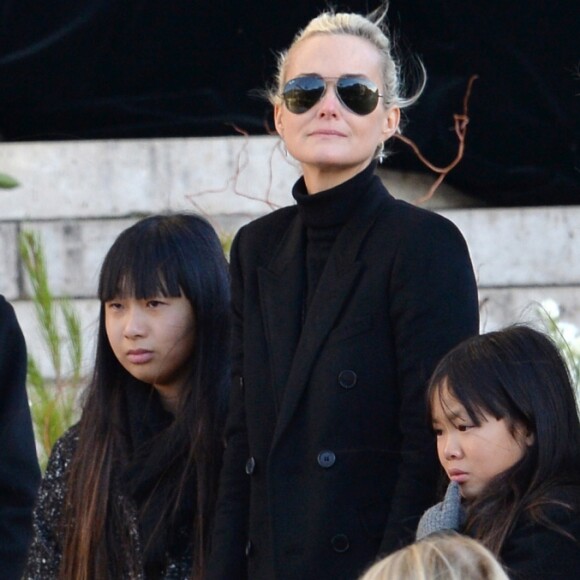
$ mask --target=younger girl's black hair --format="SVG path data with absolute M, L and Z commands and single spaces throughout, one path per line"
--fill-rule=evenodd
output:
M 191 213 L 147 217 L 121 233 L 107 253 L 101 270 L 98 293 L 101 305 L 95 368 L 85 399 L 79 427 L 79 441 L 67 480 L 68 494 L 64 525 L 66 535 L 61 570 L 61 578 L 102 578 L 121 573 L 124 554 L 131 539 L 120 537 L 113 529 L 119 515 L 109 501 L 114 472 L 127 457 L 126 416 L 124 391 L 135 379 L 123 368 L 114 355 L 106 335 L 104 303 L 110 299 L 129 296 L 141 299 L 161 295 L 171 297 L 184 296 L 192 305 L 195 315 L 195 344 L 188 378 L 183 386 L 174 421 L 156 441 L 152 451 L 153 455 L 176 457 L 171 470 L 172 484 L 155 529 L 160 531 L 175 516 L 186 486 L 195 481 L 195 516 L 190 526 L 193 545 L 193 578 L 201 578 L 209 548 L 210 524 L 214 510 L 223 448 L 223 429 L 228 396 L 229 372 L 230 295 L 227 265 L 218 237 L 209 222 Z
M 550 492 L 558 486 L 580 486 L 580 423 L 575 395 L 568 369 L 558 349 L 546 335 L 527 326 L 519 325 L 502 330 L 473 337 L 461 343 L 442 359 L 431 377 L 427 394 L 429 415 L 434 399 L 446 391 L 462 405 L 475 425 L 480 425 L 483 420 L 482 412 L 505 421 L 512 432 L 522 428 L 526 434 L 533 434 L 533 441 L 519 462 L 492 480 L 479 497 L 468 508 L 467 531 L 472 533 L 497 555 L 518 518 L 525 513 L 533 520 L 552 527 L 545 509 L 551 503 Z

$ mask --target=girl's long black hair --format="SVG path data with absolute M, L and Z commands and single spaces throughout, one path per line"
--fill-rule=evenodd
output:
M 481 425 L 483 412 L 506 421 L 514 434 L 517 428 L 523 428 L 526 434 L 533 434 L 533 442 L 526 450 L 521 460 L 491 481 L 480 495 L 468 506 L 466 531 L 480 540 L 497 555 L 516 522 L 522 515 L 551 528 L 558 528 L 550 520 L 545 508 L 558 502 L 552 494 L 553 489 L 571 486 L 577 499 L 580 488 L 580 423 L 575 395 L 568 369 L 558 349 L 546 335 L 526 326 L 520 325 L 474 337 L 460 344 L 443 358 L 432 375 L 427 393 L 429 414 L 432 402 L 446 390 L 463 405 L 475 425 Z M 578 510 L 578 504 L 561 507 Z
M 95 366 L 93 376 L 87 391 L 79 426 L 79 440 L 67 479 L 68 491 L 63 525 L 65 532 L 61 577 L 67 579 L 87 579 L 121 577 L 127 551 L 131 549 L 131 540 L 122 521 L 124 516 L 112 502 L 111 491 L 115 475 L 126 462 L 130 453 L 126 425 L 127 407 L 125 391 L 128 385 L 136 383 L 151 391 L 151 386 L 137 381 L 123 368 L 114 355 L 106 335 L 104 303 L 116 297 L 127 296 L 143 299 L 161 294 L 170 297 L 185 296 L 192 305 L 195 315 L 195 343 L 189 376 L 183 387 L 174 421 L 154 440 L 150 457 L 168 458 L 166 478 L 170 482 L 154 530 L 160 532 L 172 523 L 189 483 L 194 482 L 195 508 L 190 530 L 193 560 L 192 578 L 201 578 L 209 548 L 210 526 L 215 505 L 223 447 L 223 433 L 229 386 L 230 297 L 227 265 L 218 237 L 206 220 L 191 214 L 173 214 L 145 218 L 121 233 L 106 256 L 101 270 L 98 294 L 101 304 Z M 144 537 L 144 544 L 153 540 Z

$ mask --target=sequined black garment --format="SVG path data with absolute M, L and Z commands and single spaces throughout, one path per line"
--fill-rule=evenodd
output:
M 65 474 L 69 466 L 78 441 L 78 431 L 76 426 L 70 429 L 58 440 L 53 449 L 39 492 L 33 518 L 33 539 L 23 580 L 49 580 L 57 578 L 62 555 L 62 546 L 63 536 L 58 526 L 61 516 L 66 494 Z M 146 580 L 142 559 L 142 542 L 140 536 L 136 508 L 132 500 L 122 494 L 118 489 L 114 487 L 112 501 L 117 502 L 118 507 L 126 516 L 125 520 L 127 527 L 128 536 L 134 549 L 126 551 L 126 570 L 138 570 L 137 574 L 127 572 L 123 579 L 134 580 Z M 191 575 L 191 558 L 186 558 L 176 561 L 168 557 L 165 568 L 158 578 L 165 580 L 185 580 Z

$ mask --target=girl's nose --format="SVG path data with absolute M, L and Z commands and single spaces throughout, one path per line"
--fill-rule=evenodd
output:
M 124 333 L 127 338 L 134 338 L 144 336 L 146 331 L 145 319 L 138 307 L 130 307 L 127 311 L 125 322 Z
M 460 443 L 456 437 L 450 436 L 446 436 L 443 447 L 443 453 L 444 457 L 448 460 L 461 458 L 463 454 Z

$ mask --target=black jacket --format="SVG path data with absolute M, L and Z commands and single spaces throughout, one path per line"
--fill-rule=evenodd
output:
M 380 553 L 387 553 L 412 540 L 418 517 L 433 502 L 438 469 L 433 439 L 427 427 L 424 400 L 425 383 L 438 360 L 455 344 L 478 331 L 477 289 L 466 245 L 456 227 L 444 218 L 392 198 L 375 175 L 360 194 L 360 202 L 337 236 L 308 309 L 304 312 L 306 230 L 296 207 L 283 208 L 240 229 L 231 251 L 234 323 L 233 360 L 234 380 L 209 579 L 234 580 L 248 576 L 251 580 L 354 579 Z
M 20 579 L 31 537 L 31 527 L 32 511 L 40 479 L 40 472 L 36 452 L 30 412 L 25 385 L 27 357 L 24 338 L 11 305 L 0 295 L 0 576 L 5 580 Z
M 580 486 L 563 486 L 551 492 L 550 497 L 555 501 L 568 505 L 571 509 L 555 503 L 546 507 L 546 516 L 553 525 L 557 526 L 559 530 L 533 522 L 522 516 L 505 542 L 500 554 L 501 561 L 512 580 L 576 580 L 580 575 Z

